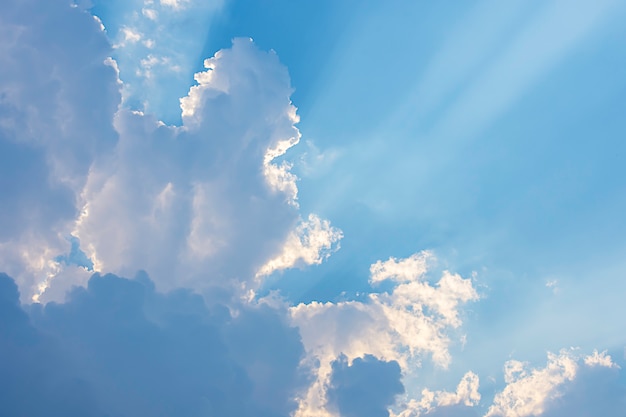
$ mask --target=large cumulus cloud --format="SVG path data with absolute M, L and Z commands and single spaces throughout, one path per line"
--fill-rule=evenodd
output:
M 289 164 L 274 162 L 299 141 L 300 133 L 294 125 L 298 120 L 295 108 L 288 99 L 291 92 L 288 74 L 274 53 L 261 52 L 249 39 L 236 39 L 231 49 L 218 52 L 214 57 L 205 61 L 206 71 L 195 75 L 197 83 L 181 101 L 183 127 L 171 127 L 161 124 L 155 119 L 137 112 L 119 111 L 115 125 L 121 137 L 111 161 L 100 170 L 92 170 L 89 182 L 83 193 L 84 209 L 75 233 L 87 244 L 86 249 L 99 268 L 121 272 L 141 268 L 148 270 L 159 285 L 168 286 L 172 275 L 185 280 L 185 284 L 198 287 L 231 282 L 249 282 L 267 260 L 281 253 L 291 231 L 298 230 L 300 217 L 298 212 L 296 178 L 289 171 Z M 305 224 L 312 224 L 315 230 L 326 232 L 324 239 L 313 251 L 328 250 L 341 236 L 326 222 L 320 222 L 314 215 L 313 220 L 301 220 Z M 284 268 L 296 265 L 297 255 L 291 263 L 279 265 Z M 311 248 L 312 242 L 298 248 L 302 252 Z
M 79 237 L 81 248 L 96 270 L 130 275 L 145 268 L 159 287 L 166 289 L 182 284 L 199 289 L 227 286 L 232 294 L 255 290 L 264 276 L 281 269 L 320 262 L 336 248 L 342 232 L 312 213 L 300 213 L 297 202 L 297 184 L 283 155 L 300 141 L 296 111 L 289 98 L 292 91 L 287 71 L 273 52 L 259 51 L 250 39 L 235 39 L 232 48 L 221 51 L 205 61 L 206 70 L 195 74 L 195 84 L 181 100 L 182 126 L 167 126 L 155 117 L 123 106 L 116 62 L 109 57 L 113 51 L 100 22 L 80 6 L 58 1 L 32 2 L 9 1 L 2 4 L 0 48 L 5 58 L 0 73 L 0 146 L 3 151 L 2 199 L 7 201 L 0 220 L 0 258 L 4 270 L 14 275 L 26 299 L 57 300 L 74 284 L 85 284 L 90 273 L 79 266 L 55 262 L 71 251 L 70 243 Z

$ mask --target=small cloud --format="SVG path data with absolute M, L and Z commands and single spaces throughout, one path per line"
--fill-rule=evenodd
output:
M 617 364 L 613 362 L 611 356 L 605 351 L 599 353 L 597 349 L 590 355 L 585 357 L 584 360 L 585 365 L 592 367 L 599 366 L 609 368 L 621 368 Z
M 424 251 L 414 254 L 407 258 L 398 260 L 397 258 L 391 257 L 386 261 L 378 261 L 370 267 L 370 282 L 375 284 L 387 280 L 391 280 L 397 282 L 407 282 L 416 281 L 423 277 L 427 271 L 429 260 L 433 259 L 432 253 L 427 251 Z
M 172 8 L 175 9 L 180 9 L 184 7 L 189 1 L 190 0 L 160 0 L 160 4 L 163 6 L 167 6 Z
M 143 16 L 144 16 L 153 21 L 156 21 L 158 17 L 158 13 L 156 10 L 149 8 L 143 8 L 142 11 Z
M 257 278 L 269 275 L 277 271 L 280 271 L 302 265 L 313 265 L 320 264 L 334 252 L 339 249 L 339 242 L 342 238 L 343 234 L 341 230 L 331 226 L 329 220 L 323 220 L 311 213 L 306 221 L 301 221 L 299 225 L 289 234 L 280 254 L 270 260 L 260 268 L 256 274 Z
M 449 415 L 461 416 L 470 414 L 473 407 L 477 406 L 481 399 L 481 395 L 478 391 L 480 382 L 478 375 L 470 371 L 461 378 L 455 392 L 441 391 L 432 391 L 428 389 L 424 389 L 420 400 L 411 399 L 400 407 L 401 411 L 397 414 L 393 413 L 392 417 L 411 417 Z M 453 411 L 458 409 L 458 413 Z M 452 411 L 451 414 L 445 412 Z
M 552 280 L 547 280 L 545 286 L 551 290 L 553 294 L 558 294 L 560 291 L 559 283 L 557 279 L 550 279 Z

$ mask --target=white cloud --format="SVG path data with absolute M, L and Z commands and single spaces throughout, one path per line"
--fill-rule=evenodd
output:
M 189 0 L 160 0 L 160 4 L 166 6 L 170 7 L 174 9 L 179 9 L 183 7 L 188 3 L 189 3 Z
M 563 397 L 572 384 L 573 380 L 578 380 L 581 364 L 588 368 L 598 367 L 613 368 L 618 368 L 606 352 L 599 353 L 596 349 L 592 354 L 582 358 L 575 354 L 573 350 L 563 350 L 558 354 L 548 353 L 548 362 L 544 368 L 529 368 L 528 364 L 515 360 L 508 361 L 504 366 L 506 387 L 495 396 L 493 404 L 489 409 L 485 417 L 515 417 L 540 416 L 549 409 L 554 409 L 557 400 Z
M 253 283 L 257 270 L 289 247 L 296 264 L 318 263 L 327 257 L 342 233 L 314 215 L 298 226 L 297 187 L 288 162 L 274 162 L 299 141 L 296 110 L 289 98 L 292 91 L 287 71 L 274 54 L 260 51 L 249 39 L 235 39 L 233 46 L 208 60 L 210 69 L 196 75 L 198 83 L 182 101 L 183 127 L 166 126 L 150 114 L 120 107 L 119 61 L 109 58 L 112 50 L 97 22 L 81 8 L 49 4 L 65 11 L 57 13 L 42 7 L 39 24 L 29 16 L 0 15 L 0 53 L 13 58 L 0 67 L 0 144 L 8 153 L 22 152 L 22 168 L 14 174 L 34 183 L 3 192 L 3 208 L 0 220 L 0 259 L 5 270 L 17 279 L 25 301 L 40 294 L 42 300 L 58 299 L 71 285 L 84 283 L 84 277 L 53 261 L 69 250 L 65 237 L 71 234 L 80 238 L 82 250 L 93 260 L 95 270 L 132 275 L 139 269 L 146 269 L 162 289 L 185 284 L 198 289 L 219 285 L 231 286 L 239 292 L 241 282 Z M 156 53 L 143 61 L 147 72 L 163 65 L 175 69 L 174 61 Z M 139 43 L 148 36 L 141 27 L 128 25 L 123 33 L 125 41 Z M 298 248 L 292 246 L 295 235 L 301 240 Z M 293 267 L 284 258 L 279 268 Z M 62 42 L 57 37 L 73 39 L 75 43 Z M 23 37 L 26 30 L 38 35 Z M 11 169 L 11 165 L 3 162 L 2 169 Z
M 181 102 L 184 124 L 180 128 L 161 125 L 153 117 L 123 110 L 117 114 L 115 125 L 120 137 L 116 150 L 107 163 L 97 164 L 91 171 L 89 181 L 82 195 L 86 215 L 80 219 L 74 232 L 96 264 L 107 271 L 129 274 L 140 268 L 148 271 L 158 285 L 172 286 L 172 275 L 191 287 L 202 288 L 214 285 L 235 285 L 238 281 L 250 282 L 258 268 L 265 264 L 265 273 L 302 264 L 316 264 L 326 258 L 342 233 L 314 215 L 296 227 L 299 215 L 296 205 L 288 203 L 297 191 L 294 178 L 289 175 L 288 166 L 282 165 L 283 176 L 268 176 L 268 166 L 298 142 L 300 134 L 294 123 L 298 120 L 289 98 L 291 92 L 288 75 L 274 54 L 259 51 L 249 39 L 235 39 L 232 49 L 221 51 L 206 61 L 207 71 L 196 74 L 197 84 Z M 282 255 L 267 264 L 267 259 L 282 251 Z
M 496 416 L 515 417 L 537 416 L 544 412 L 547 403 L 562 395 L 560 389 L 565 383 L 574 379 L 578 368 L 576 361 L 571 352 L 561 351 L 558 355 L 549 353 L 547 367 L 540 369 L 527 369 L 527 364 L 514 360 L 508 361 L 505 365 L 505 381 L 507 385 L 504 390 L 496 395 L 493 405 L 489 409 L 485 417 Z
M 593 367 L 620 368 L 617 364 L 613 362 L 609 354 L 605 351 L 599 353 L 598 350 L 594 350 L 592 354 L 584 357 L 584 362 L 586 366 Z
M 378 261 L 370 267 L 370 282 L 375 283 L 390 279 L 399 282 L 405 282 L 414 281 L 424 276 L 427 271 L 427 262 L 434 257 L 427 251 L 422 252 L 416 253 L 405 259 L 398 260 L 395 258 L 391 257 L 386 261 Z
M 260 268 L 256 274 L 257 277 L 266 276 L 276 271 L 280 271 L 300 265 L 311 265 L 320 264 L 334 252 L 339 249 L 339 241 L 343 236 L 341 230 L 331 226 L 329 221 L 320 219 L 317 215 L 311 214 L 307 220 L 302 220 L 295 229 L 289 234 L 280 254 L 276 257 L 271 259 Z
M 481 397 L 480 393 L 478 392 L 479 384 L 479 378 L 474 372 L 468 372 L 463 377 L 459 383 L 455 392 L 451 393 L 443 391 L 435 393 L 436 402 L 438 406 L 447 406 L 459 404 L 462 404 L 466 406 L 475 406 L 480 401 Z
M 156 21 L 158 17 L 158 13 L 156 10 L 149 8 L 143 8 L 142 10 L 142 14 L 149 19 L 153 21 Z
M 447 332 L 461 326 L 458 311 L 460 304 L 479 299 L 471 281 L 445 271 L 436 284 L 432 285 L 426 281 L 427 261 L 434 256 L 428 252 L 422 252 L 405 259 L 374 263 L 371 268 L 371 281 L 375 283 L 390 279 L 397 283 L 390 292 L 372 293 L 365 302 L 351 301 L 335 303 L 319 303 L 301 304 L 291 308 L 293 323 L 299 326 L 310 363 L 318 363 L 317 378 L 301 401 L 297 416 L 325 415 L 325 389 L 331 370 L 331 363 L 343 353 L 349 360 L 369 354 L 386 361 L 397 361 L 405 374 L 410 373 L 419 365 L 424 356 L 429 355 L 438 366 L 446 368 L 451 360 L 448 348 L 451 342 Z
M 485 417 L 521 417 L 547 415 L 561 415 L 559 410 L 565 405 L 567 410 L 568 403 L 581 400 L 575 390 L 577 385 L 588 392 L 589 386 L 584 385 L 594 381 L 599 375 L 588 374 L 590 369 L 599 368 L 619 369 L 607 353 L 594 350 L 592 354 L 582 357 L 571 350 L 563 350 L 558 354 L 548 353 L 548 362 L 544 368 L 529 368 L 528 364 L 515 360 L 508 361 L 504 367 L 504 378 L 507 385 L 501 392 L 497 393 Z M 593 406 L 594 399 L 590 397 L 577 406 L 581 413 L 583 408 L 597 408 L 597 404 Z M 617 403 L 623 400 L 614 396 L 611 401 Z M 617 410 L 611 408 L 609 415 Z M 615 390 L 612 395 L 620 395 Z M 598 382 L 607 383 L 600 378 Z M 571 415 L 569 411 L 562 415 Z M 584 381 L 587 377 L 591 381 Z
M 130 43 L 130 44 L 139 42 L 142 38 L 142 34 L 137 31 L 127 27 L 123 27 L 121 31 L 121 34 L 123 38 L 123 44 L 122 44 L 118 46 L 123 46 L 128 43 Z
M 434 410 L 439 407 L 448 407 L 458 405 L 473 407 L 479 403 L 481 396 L 478 391 L 479 385 L 479 377 L 474 373 L 470 371 L 465 374 L 459 383 L 455 392 L 441 391 L 431 391 L 425 388 L 422 392 L 422 398 L 419 400 L 411 399 L 401 407 L 402 410 L 397 414 L 391 412 L 391 417 L 418 417 Z

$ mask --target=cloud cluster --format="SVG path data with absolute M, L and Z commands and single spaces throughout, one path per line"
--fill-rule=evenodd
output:
M 416 394 L 402 384 L 428 359 L 444 371 L 452 361 L 450 353 L 464 319 L 463 306 L 480 298 L 471 279 L 446 271 L 436 275 L 429 269 L 434 256 L 429 252 L 375 262 L 370 268 L 371 292 L 356 300 L 293 305 L 254 297 L 265 276 L 290 268 L 319 264 L 338 249 L 343 232 L 313 213 L 300 212 L 297 179 L 287 158 L 300 139 L 288 72 L 274 52 L 260 51 L 250 39 L 239 38 L 209 59 L 174 103 L 182 124 L 167 125 L 151 112 L 174 93 L 155 97 L 159 85 L 180 84 L 178 73 L 190 70 L 189 54 L 164 27 L 200 11 L 212 13 L 221 7 L 221 1 L 151 0 L 129 2 L 131 11 L 106 28 L 82 6 L 61 1 L 11 0 L 0 3 L 0 268 L 16 279 L 0 273 L 0 402 L 6 415 L 125 416 L 195 416 L 396 417 L 477 415 L 481 399 L 478 374 L 467 371 L 454 391 L 424 389 Z M 617 417 L 626 399 L 618 368 L 606 352 L 582 357 L 568 351 L 549 355 L 546 367 L 533 369 L 518 360 L 505 364 L 505 385 L 487 409 L 485 417 L 567 416 L 581 410 Z M 18 287 L 24 300 L 49 303 L 20 306 Z
M 448 348 L 451 343 L 450 331 L 460 327 L 459 309 L 462 304 L 479 299 L 471 280 L 445 271 L 434 285 L 429 282 L 428 263 L 434 256 L 428 252 L 419 252 L 405 259 L 380 261 L 371 266 L 371 285 L 379 285 L 384 282 L 390 282 L 392 287 L 390 291 L 373 292 L 363 301 L 346 301 L 335 303 L 324 303 L 314 302 L 291 307 L 292 320 L 300 329 L 309 362 L 317 364 L 317 379 L 301 402 L 297 416 L 326 415 L 325 404 L 334 361 L 344 357 L 349 363 L 370 354 L 379 360 L 397 362 L 405 374 L 414 372 L 424 357 L 430 356 L 435 363 L 443 368 L 447 367 L 451 360 Z
M 504 368 L 505 385 L 502 390 L 496 393 L 491 405 L 487 406 L 485 412 L 481 412 L 478 376 L 472 372 L 468 372 L 461 380 L 455 392 L 422 390 L 420 400 L 411 398 L 405 403 L 398 405 L 399 410 L 398 414 L 392 413 L 392 417 L 479 417 L 555 417 L 584 416 L 600 415 L 613 417 L 622 416 L 626 402 L 626 387 L 620 374 L 620 368 L 607 353 L 595 351 L 589 355 L 580 355 L 575 349 L 563 350 L 557 354 L 549 353 L 546 366 L 533 368 L 528 363 L 512 360 L 506 362 Z

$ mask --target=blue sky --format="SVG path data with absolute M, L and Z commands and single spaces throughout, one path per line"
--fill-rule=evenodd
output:
M 0 5 L 0 317 L 0 398 L 9 415 L 142 415 L 345 417 L 492 416 L 622 416 L 626 400 L 624 303 L 626 182 L 626 99 L 625 4 L 619 1 L 410 2 L 182 0 L 76 1 L 11 0 Z

